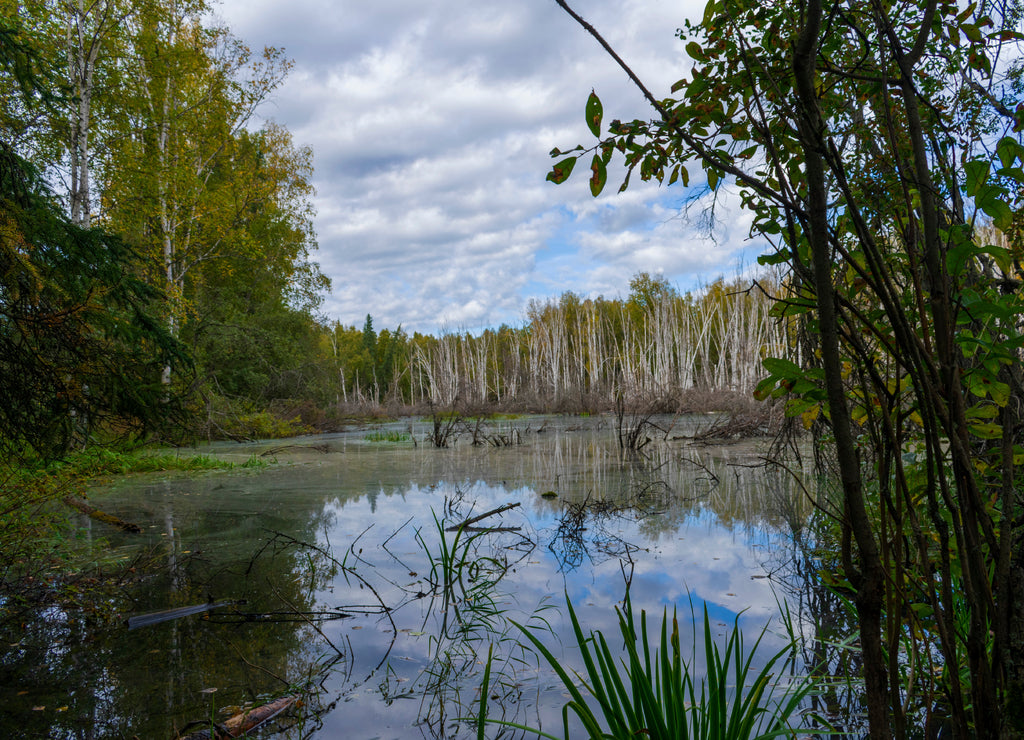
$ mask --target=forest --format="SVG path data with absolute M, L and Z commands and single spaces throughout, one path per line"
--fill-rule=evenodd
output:
M 915 0 L 899 3 L 709 1 L 703 16 L 677 31 L 694 67 L 667 91 L 652 91 L 595 27 L 562 0 L 556 1 L 621 67 L 650 104 L 650 120 L 608 120 L 596 91 L 579 106 L 594 140 L 555 152 L 549 181 L 586 177 L 595 197 L 612 181 L 627 190 L 632 177 L 671 185 L 702 181 L 709 197 L 736 197 L 753 216 L 752 235 L 768 243 L 758 278 L 717 279 L 688 294 L 648 272 L 633 275 L 628 296 L 586 297 L 571 292 L 529 305 L 520 325 L 428 336 L 375 326 L 370 313 L 361 328 L 327 320 L 318 312 L 329 282 L 316 266 L 311 154 L 283 127 L 255 116 L 289 73 L 289 61 L 279 48 L 253 49 L 211 21 L 203 1 L 0 2 L 0 491 L 5 519 L 0 544 L 27 559 L 24 513 L 37 490 L 22 475 L 84 449 L 131 443 L 263 438 L 339 429 L 352 418 L 497 411 L 563 412 L 721 410 L 756 401 L 782 409 L 813 446 L 820 487 L 813 500 L 823 514 L 821 579 L 845 599 L 856 618 L 867 732 L 872 737 L 1021 737 L 1024 733 L 1024 630 L 1022 290 L 1020 197 L 1024 189 L 1024 86 L 1020 5 Z M 6 568 L 5 587 L 23 574 Z
M 251 50 L 225 28 L 209 26 L 204 3 L 13 3 L 5 8 L 2 133 L 5 159 L 4 326 L 4 377 L 3 444 L 8 455 L 27 448 L 44 457 L 120 436 L 173 440 L 264 437 L 336 429 L 347 417 L 402 414 L 457 407 L 463 410 L 598 411 L 624 396 L 674 410 L 695 389 L 748 395 L 761 376 L 760 359 L 787 353 L 793 338 L 770 310 L 780 279 L 718 281 L 684 296 L 663 278 L 635 274 L 627 297 L 587 298 L 571 293 L 530 304 L 520 324 L 472 333 L 408 334 L 399 327 L 376 329 L 370 314 L 361 328 L 327 320 L 318 310 L 329 283 L 316 266 L 312 203 L 312 151 L 295 145 L 288 130 L 270 121 L 256 125 L 256 110 L 286 78 L 290 64 L 280 49 Z M 57 229 L 63 247 L 50 249 Z

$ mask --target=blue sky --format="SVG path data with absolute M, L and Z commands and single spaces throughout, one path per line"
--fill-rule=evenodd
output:
M 527 302 L 571 290 L 588 297 L 626 295 L 630 278 L 639 271 L 660 273 L 684 290 L 722 274 L 733 275 L 741 251 L 751 265 L 746 220 L 727 193 L 719 204 L 720 225 L 714 241 L 679 211 L 688 194 L 678 186 L 663 188 L 635 181 L 627 193 L 616 195 L 620 171 L 612 168 L 608 188 L 596 201 L 589 193 L 586 168 L 560 187 L 544 180 L 552 162 L 548 151 L 592 142 L 582 113 L 592 87 L 604 101 L 606 119 L 650 117 L 645 103 L 621 70 L 552 0 L 375 0 L 224 0 L 216 12 L 235 34 L 254 47 L 281 45 L 296 64 L 289 78 L 260 114 L 288 126 L 298 144 L 314 149 L 318 247 L 317 260 L 335 286 L 323 305 L 326 317 L 359 326 L 369 311 L 379 328 L 401 325 L 409 331 L 476 330 L 504 323 L 521 324 Z M 703 3 L 648 0 L 577 0 L 573 7 L 598 27 L 658 95 L 688 73 L 690 65 L 674 33 L 686 18 L 700 15 Z

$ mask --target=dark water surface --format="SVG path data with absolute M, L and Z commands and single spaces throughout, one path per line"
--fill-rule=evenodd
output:
M 201 450 L 241 461 L 265 453 L 277 463 L 262 469 L 209 474 L 130 478 L 93 492 L 93 504 L 144 527 L 143 535 L 114 534 L 84 519 L 94 538 L 104 538 L 108 557 L 134 563 L 144 578 L 129 587 L 133 615 L 221 600 L 239 603 L 137 629 L 107 628 L 58 611 L 27 625 L 0 662 L 0 737 L 107 738 L 170 738 L 191 721 L 221 721 L 243 704 L 259 705 L 282 696 L 303 695 L 303 706 L 278 724 L 278 737 L 361 738 L 473 737 L 471 726 L 458 718 L 474 713 L 489 646 L 495 655 L 489 714 L 559 734 L 563 691 L 532 654 L 518 646 L 512 620 L 537 626 L 544 642 L 570 666 L 579 663 L 565 612 L 567 593 L 584 624 L 619 644 L 615 610 L 629 589 L 634 608 L 657 615 L 677 607 L 685 618 L 707 606 L 715 629 L 725 632 L 737 615 L 752 639 L 775 616 L 790 567 L 792 532 L 808 518 L 808 508 L 789 476 L 757 466 L 762 449 L 751 441 L 712 449 L 675 438 L 692 431 L 695 419 L 662 419 L 672 433 L 646 446 L 647 457 L 624 457 L 617 447 L 613 419 L 528 418 L 490 423 L 490 431 L 521 437 L 522 445 L 473 447 L 466 434 L 449 450 L 424 445 L 425 424 L 404 422 L 328 436 L 246 445 L 218 445 Z M 468 558 L 446 599 L 439 568 L 443 527 L 510 503 L 519 505 L 477 523 L 503 529 L 481 534 L 458 556 Z M 786 642 L 777 618 L 762 641 L 767 655 Z M 374 442 L 368 434 L 411 429 L 416 441 Z

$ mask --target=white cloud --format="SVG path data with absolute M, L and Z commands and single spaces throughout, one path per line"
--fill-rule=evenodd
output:
M 728 273 L 746 232 L 741 217 L 731 212 L 716 247 L 700 239 L 694 226 L 676 218 L 684 194 L 636 182 L 626 194 L 615 195 L 621 173 L 611 174 L 607 194 L 591 199 L 584 172 L 558 188 L 543 180 L 551 165 L 549 150 L 591 141 L 581 113 L 591 87 L 601 95 L 608 119 L 650 116 L 640 94 L 594 40 L 549 0 L 515 3 L 456 0 L 422 3 L 399 0 L 338 4 L 315 0 L 227 0 L 218 11 L 233 32 L 254 46 L 283 45 L 297 66 L 263 114 L 289 127 L 297 143 L 314 148 L 319 262 L 335 286 L 324 306 L 330 317 L 358 326 L 369 311 L 378 327 L 402 325 L 409 330 L 434 331 L 440 326 L 473 328 L 521 320 L 526 300 L 572 290 L 587 295 L 624 293 L 635 271 L 661 271 L 673 282 L 692 284 L 695 275 Z M 698 3 L 671 4 L 648 0 L 579 0 L 577 9 L 599 28 L 658 94 L 689 69 L 675 29 L 702 9 Z

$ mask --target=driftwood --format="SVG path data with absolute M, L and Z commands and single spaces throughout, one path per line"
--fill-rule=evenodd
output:
M 258 707 L 237 713 L 221 724 L 213 724 L 203 720 L 203 724 L 212 724 L 212 726 L 186 735 L 178 735 L 179 740 L 221 740 L 229 738 L 238 738 L 266 723 L 293 706 L 298 704 L 299 700 L 297 696 L 287 696 Z
M 117 527 L 127 532 L 136 533 L 142 533 L 142 528 L 138 525 L 125 521 L 115 516 L 94 508 L 82 499 L 68 495 L 62 498 L 63 503 L 70 507 L 75 509 L 98 521 Z
M 465 529 L 471 525 L 486 518 L 513 508 L 520 506 L 520 502 L 516 502 L 504 505 L 474 517 L 469 518 L 458 524 L 446 528 L 446 531 L 453 532 Z
M 205 612 L 216 608 L 243 603 L 239 601 L 227 601 L 215 602 L 211 601 L 207 603 L 158 611 L 129 617 L 127 621 L 128 629 L 131 630 Z

